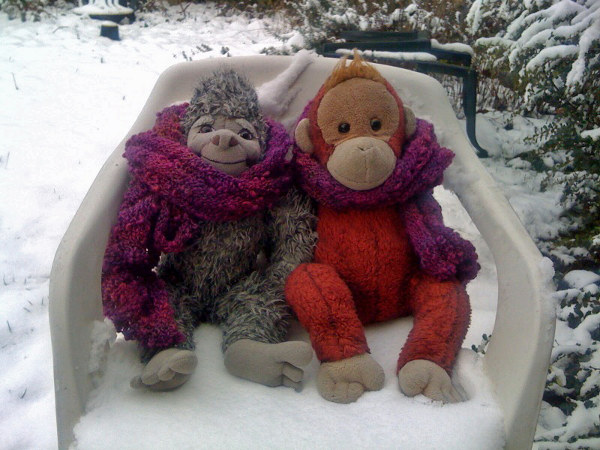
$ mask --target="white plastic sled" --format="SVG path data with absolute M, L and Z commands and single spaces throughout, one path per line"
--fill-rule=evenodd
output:
M 129 132 L 100 171 L 61 242 L 54 261 L 50 283 L 50 316 L 53 352 L 58 437 L 60 449 L 68 448 L 76 439 L 78 448 L 128 448 L 112 444 L 111 438 L 121 432 L 117 422 L 106 428 L 94 412 L 108 407 L 117 415 L 125 409 L 118 402 L 133 395 L 132 404 L 147 408 L 146 434 L 151 435 L 154 427 L 165 423 L 174 430 L 169 437 L 154 438 L 155 448 L 336 448 L 417 448 L 406 442 L 390 441 L 397 429 L 419 428 L 418 421 L 407 424 L 412 410 L 422 409 L 434 422 L 418 432 L 422 440 L 418 448 L 453 448 L 444 440 L 427 443 L 446 419 L 434 419 L 440 411 L 457 418 L 470 403 L 460 406 L 435 404 L 424 399 L 405 399 L 394 382 L 393 366 L 382 391 L 364 394 L 354 405 L 334 405 L 318 396 L 314 382 L 316 362 L 307 369 L 304 389 L 299 394 L 287 388 L 269 388 L 232 377 L 222 368 L 218 329 L 202 328 L 202 338 L 212 339 L 209 350 L 199 345 L 199 371 L 208 370 L 206 360 L 215 358 L 215 368 L 171 393 L 138 392 L 129 388 L 126 373 L 114 401 L 98 392 L 98 376 L 91 373 L 90 363 L 96 363 L 96 355 L 92 358 L 92 330 L 103 322 L 100 284 L 103 255 L 128 179 L 126 161 L 122 158 L 125 142 L 130 136 L 151 128 L 157 112 L 169 105 L 189 100 L 199 77 L 215 70 L 224 64 L 246 75 L 258 88 L 285 72 L 295 60 L 290 56 L 253 56 L 235 58 L 211 59 L 175 65 L 161 75 L 145 106 Z M 478 360 L 485 380 L 501 412 L 498 429 L 506 449 L 526 449 L 532 446 L 554 335 L 554 306 L 551 300 L 551 263 L 541 256 L 512 209 L 476 156 L 439 83 L 426 75 L 388 66 L 376 65 L 416 115 L 433 122 L 440 143 L 456 152 L 456 159 L 446 173 L 444 185 L 454 191 L 491 252 L 490 265 L 497 270 L 497 306 L 491 341 L 484 356 L 470 355 Z M 315 57 L 314 62 L 286 79 L 296 97 L 274 117 L 290 127 L 339 60 Z M 223 411 L 231 404 L 237 413 L 227 432 L 214 441 L 221 418 L 192 413 L 187 415 L 192 423 L 183 424 L 184 418 L 168 424 L 169 417 L 191 405 L 211 402 L 206 411 Z M 122 363 L 134 373 L 138 370 L 134 343 L 118 341 L 111 351 L 122 352 L 108 364 Z M 97 446 L 84 444 L 86 420 L 95 422 L 100 430 Z M 375 327 L 368 337 L 374 353 L 380 352 L 372 342 L 378 334 L 392 332 L 404 322 Z M 198 441 L 177 442 L 182 430 L 196 430 Z M 267 417 L 252 409 L 275 400 Z M 153 418 L 150 412 L 155 402 L 165 406 L 161 416 Z M 392 367 L 403 342 L 395 342 L 390 356 Z M 273 417 L 277 418 L 267 433 L 252 423 L 270 423 Z M 479 417 L 471 417 L 465 429 L 478 429 Z M 328 421 L 329 432 L 319 434 L 321 423 Z M 127 433 L 135 433 L 134 421 L 126 425 Z M 126 414 L 138 417 L 145 412 L 127 410 Z M 468 445 L 469 436 L 464 435 L 464 448 L 475 448 Z M 230 383 L 224 393 L 219 390 L 223 382 Z M 294 424 L 305 428 L 297 432 L 291 429 Z M 351 421 L 365 422 L 364 429 Z M 379 414 L 377 421 L 369 421 L 373 414 Z M 377 434 L 369 438 L 367 427 Z

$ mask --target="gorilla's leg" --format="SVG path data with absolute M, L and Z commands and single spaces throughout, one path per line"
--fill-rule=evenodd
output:
M 274 295 L 268 291 L 258 294 L 243 292 L 233 295 L 229 294 L 219 299 L 216 310 L 220 318 L 224 333 L 223 347 L 225 354 L 225 366 L 231 374 L 268 386 L 287 386 L 299 390 L 303 376 L 302 367 L 308 364 L 312 357 L 312 349 L 308 343 L 300 341 L 292 341 L 284 342 L 288 329 L 290 313 L 281 295 Z

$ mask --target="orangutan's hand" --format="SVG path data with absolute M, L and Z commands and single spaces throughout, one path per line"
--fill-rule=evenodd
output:
M 338 403 L 350 403 L 355 401 L 362 395 L 365 390 L 370 391 L 380 390 L 383 386 L 385 377 L 384 372 L 380 365 L 372 358 L 370 354 L 366 353 L 338 361 L 322 363 L 319 370 L 317 382 L 318 389 L 321 396 L 327 400 Z
M 449 376 L 445 370 L 433 362 L 426 360 L 413 360 L 404 365 L 398 374 L 399 385 L 402 392 L 407 396 L 411 397 L 422 394 L 436 401 L 441 401 L 445 403 L 455 403 L 464 401 L 461 395 L 453 385 Z

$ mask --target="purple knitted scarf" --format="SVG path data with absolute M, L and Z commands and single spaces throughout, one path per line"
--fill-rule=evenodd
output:
M 251 216 L 272 206 L 284 195 L 291 184 L 290 166 L 285 157 L 292 143 L 282 125 L 268 120 L 269 136 L 265 158 L 238 177 L 227 175 L 206 164 L 186 146 L 180 123 L 187 108 L 186 104 L 167 108 L 158 114 L 157 122 L 152 130 L 132 137 L 126 144 L 125 156 L 129 161 L 129 168 L 132 178 L 120 208 L 117 222 L 111 232 L 104 258 L 102 277 L 102 293 L 104 312 L 127 339 L 135 339 L 144 346 L 150 348 L 165 348 L 181 342 L 185 339 L 177 326 L 165 283 L 158 278 L 154 270 L 162 253 L 178 252 L 184 250 L 203 221 L 229 221 Z
M 185 145 L 186 137 L 181 130 L 180 121 L 184 115 L 188 105 L 184 104 L 170 107 L 159 113 L 157 123 L 151 131 L 135 135 L 127 142 L 124 156 L 129 162 L 129 169 L 133 178 L 157 197 L 176 206 L 192 218 L 210 221 L 232 221 L 247 217 L 272 206 L 288 189 L 291 183 L 289 164 L 284 158 L 292 144 L 283 126 L 273 121 L 267 120 L 270 135 L 264 159 L 237 177 L 226 174 L 206 163 Z
M 309 155 L 296 148 L 295 155 L 295 167 L 301 187 L 316 201 L 335 210 L 341 210 L 349 208 L 369 209 L 397 205 L 412 245 L 419 258 L 423 270 L 441 280 L 456 278 L 466 283 L 475 277 L 478 271 L 477 255 L 472 244 L 462 238 L 454 231 L 444 225 L 440 207 L 432 194 L 433 187 L 441 183 L 444 169 L 450 165 L 454 155 L 449 149 L 441 147 L 436 140 L 432 124 L 418 118 L 416 131 L 405 144 L 401 155 L 392 174 L 383 184 L 373 189 L 362 191 L 353 190 L 344 186 L 334 179 L 328 171 Z

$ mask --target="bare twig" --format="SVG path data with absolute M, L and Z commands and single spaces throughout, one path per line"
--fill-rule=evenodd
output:
M 10 333 L 12 334 L 12 329 L 8 320 L 6 322 Z
M 22 399 L 25 397 L 25 396 L 27 392 L 27 388 L 25 388 L 25 389 L 21 395 L 19 396 L 21 400 Z
M 190 2 L 186 2 L 188 3 L 181 3 L 179 4 L 181 12 L 183 17 L 181 18 L 183 19 L 187 18 L 187 10 L 190 6 L 192 3 Z
M 11 73 L 13 80 L 15 88 L 18 92 L 19 88 L 16 81 L 15 74 L 11 72 Z

